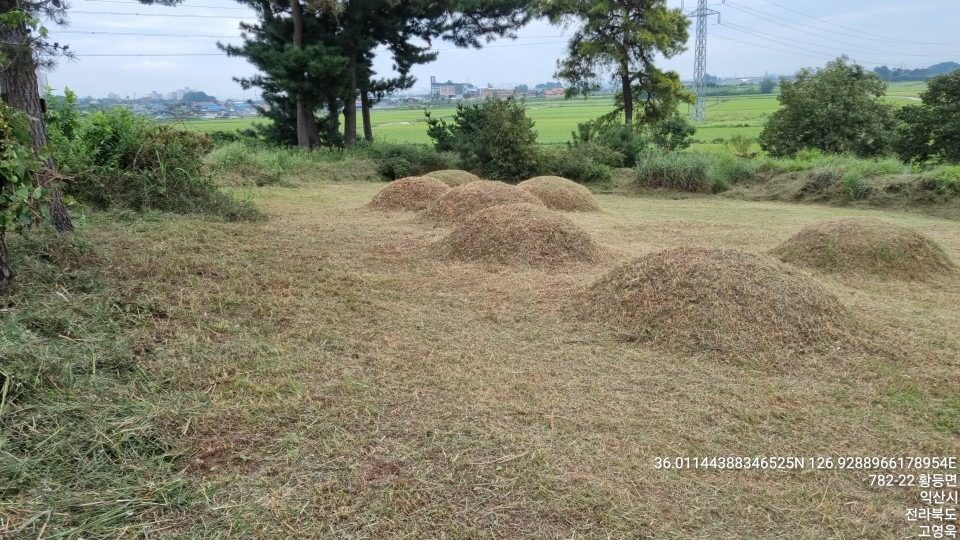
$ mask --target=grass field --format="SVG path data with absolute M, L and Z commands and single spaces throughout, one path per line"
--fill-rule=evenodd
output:
M 180 538 L 477 539 L 576 538 L 749 539 L 902 538 L 911 533 L 903 511 L 917 505 L 917 490 L 869 487 L 865 471 L 664 471 L 653 468 L 656 456 L 956 456 L 960 450 L 960 404 L 956 392 L 960 363 L 960 288 L 955 276 L 922 283 L 812 276 L 856 314 L 852 323 L 875 332 L 885 353 L 813 353 L 782 363 L 667 352 L 615 335 L 603 321 L 573 316 L 571 300 L 608 269 L 642 254 L 675 247 L 724 247 L 762 254 L 808 224 L 840 216 L 877 216 L 924 232 L 960 261 L 960 223 L 916 215 L 792 204 L 746 202 L 709 197 L 669 198 L 598 194 L 602 212 L 569 215 L 608 251 L 602 262 L 545 270 L 443 261 L 431 256 L 429 246 L 449 230 L 411 215 L 379 213 L 363 208 L 382 183 L 313 181 L 293 188 L 265 187 L 243 191 L 271 216 L 267 222 L 234 224 L 165 214 L 90 216 L 82 232 L 98 255 L 60 271 L 24 271 L 20 293 L 3 310 L 14 320 L 33 305 L 32 333 L 2 337 L 27 340 L 34 355 L 65 346 L 77 374 L 69 384 L 102 381 L 81 398 L 97 404 L 97 416 L 76 421 L 77 439 L 97 441 L 102 453 L 75 456 L 58 445 L 45 452 L 67 452 L 58 489 L 35 489 L 0 501 L 0 536 L 15 538 Z M 17 411 L 16 403 L 4 414 L 26 415 L 23 437 L 45 419 L 41 410 Z M 6 471 L 34 470 L 47 456 L 2 461 Z M 91 484 L 78 484 L 71 476 L 115 464 Z M 84 322 L 94 316 L 98 334 L 83 335 Z M 57 419 L 77 405 L 68 401 L 55 407 Z M 124 327 L 129 336 L 99 332 Z
M 753 138 L 758 136 L 766 120 L 780 106 L 775 95 L 755 95 L 751 96 L 709 97 L 707 103 L 707 121 L 697 126 L 696 139 L 702 142 L 701 146 L 709 148 L 714 140 L 725 139 L 737 134 Z M 539 141 L 543 144 L 557 144 L 569 141 L 578 124 L 605 114 L 612 108 L 612 98 L 597 97 L 586 100 L 531 101 L 528 106 L 528 114 L 536 123 Z M 429 143 L 422 109 L 374 109 L 372 115 L 375 138 L 390 142 Z M 233 131 L 249 127 L 255 120 L 242 119 L 238 120 L 206 120 L 184 122 L 187 127 L 204 131 Z M 888 88 L 888 99 L 893 103 L 902 105 L 916 99 L 925 87 L 925 83 L 894 83 Z M 455 109 L 451 106 L 433 108 L 434 117 L 449 118 Z

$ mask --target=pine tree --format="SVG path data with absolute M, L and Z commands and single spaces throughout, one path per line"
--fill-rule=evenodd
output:
M 258 12 L 260 20 L 257 24 L 241 23 L 245 43 L 241 45 L 220 45 L 228 55 L 244 57 L 260 70 L 261 74 L 252 77 L 235 79 L 245 88 L 257 87 L 263 89 L 263 97 L 270 108 L 259 112 L 274 121 L 262 131 L 269 140 L 284 144 L 296 144 L 304 148 L 336 144 L 338 137 L 330 137 L 338 130 L 330 125 L 338 123 L 340 105 L 346 92 L 343 82 L 346 76 L 346 63 L 336 42 L 337 28 L 336 13 L 328 9 L 306 9 L 303 5 L 290 3 L 284 0 L 277 2 L 250 0 L 248 4 Z M 296 23 L 291 12 L 295 5 L 303 9 L 302 27 L 295 32 Z M 328 116 L 317 119 L 316 111 L 322 108 L 328 109 Z M 321 139 L 321 126 L 324 135 Z
M 294 5 L 274 0 L 240 0 L 257 10 L 260 20 L 257 24 L 241 24 L 246 36 L 243 46 L 222 46 L 229 55 L 245 57 L 261 70 L 261 75 L 238 80 L 245 88 L 258 87 L 263 89 L 265 99 L 271 107 L 264 113 L 277 122 L 287 123 L 267 128 L 267 135 L 288 143 L 303 111 L 326 107 L 327 115 L 319 124 L 326 128 L 325 144 L 336 143 L 340 110 L 344 118 L 342 142 L 348 147 L 357 141 L 357 98 L 360 102 L 365 139 L 373 139 L 370 110 L 377 101 L 390 92 L 411 87 L 415 81 L 409 74 L 413 66 L 434 60 L 437 54 L 429 49 L 435 39 L 445 39 L 459 46 L 482 46 L 480 41 L 510 35 L 530 19 L 526 0 L 449 0 L 438 2 L 423 0 L 330 0 L 297 5 L 302 9 L 302 42 L 294 43 L 295 28 Z M 373 69 L 374 52 L 381 45 L 392 54 L 396 76 L 379 79 Z M 414 45 L 416 39 L 427 41 L 427 46 Z M 298 116 L 297 102 L 305 104 Z
M 631 127 L 635 119 L 642 124 L 653 124 L 672 116 L 679 102 L 691 100 L 691 96 L 684 88 L 677 73 L 662 70 L 654 64 L 657 54 L 669 59 L 682 52 L 688 37 L 689 21 L 680 10 L 667 8 L 666 0 L 599 0 L 588 2 L 577 0 L 542 0 L 538 8 L 555 24 L 580 23 L 579 27 L 569 42 L 567 58 L 559 62 L 557 76 L 571 83 L 568 95 L 586 95 L 599 89 L 602 74 L 611 70 L 618 88 L 616 109 L 611 115 L 623 114 L 624 123 Z

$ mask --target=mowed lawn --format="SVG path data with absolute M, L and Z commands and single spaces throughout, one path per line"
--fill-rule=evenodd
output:
M 657 250 L 698 246 L 732 248 L 762 254 L 808 224 L 839 216 L 873 215 L 912 227 L 938 241 L 954 260 L 960 260 L 960 223 L 917 215 L 700 197 L 679 199 L 597 195 L 602 212 L 569 215 L 611 253 L 604 261 L 545 270 L 437 260 L 429 247 L 450 230 L 407 213 L 380 213 L 363 207 L 383 184 L 325 183 L 296 188 L 256 188 L 247 192 L 271 217 L 264 223 L 230 224 L 191 218 L 93 224 L 90 239 L 103 247 L 115 280 L 151 283 L 143 293 L 167 316 L 157 322 L 155 349 L 145 369 L 198 416 L 177 429 L 180 449 L 189 456 L 184 474 L 193 502 L 155 526 L 156 536 L 192 538 L 465 539 L 585 538 L 744 539 L 902 538 L 911 533 L 903 513 L 917 504 L 917 488 L 871 488 L 865 471 L 663 471 L 653 467 L 656 456 L 956 456 L 960 450 L 957 386 L 960 381 L 960 286 L 955 276 L 924 284 L 814 276 L 856 314 L 855 324 L 874 330 L 892 354 L 810 355 L 788 362 L 719 360 L 707 352 L 687 357 L 619 338 L 604 321 L 578 317 L 572 300 L 596 279 L 622 262 Z
M 770 114 L 780 108 L 776 95 L 750 95 L 746 96 L 720 96 L 707 98 L 707 120 L 698 125 L 695 137 L 703 148 L 712 148 L 720 140 L 736 135 L 757 138 Z M 600 96 L 590 98 L 552 101 L 532 100 L 528 102 L 528 114 L 535 122 L 539 142 L 543 144 L 560 144 L 569 141 L 578 124 L 602 116 L 613 108 L 613 98 Z M 423 109 L 375 109 L 372 114 L 375 138 L 390 142 L 427 144 L 431 142 L 426 132 L 427 128 Z M 261 120 L 246 119 L 188 121 L 183 123 L 186 127 L 207 132 L 244 129 Z M 893 83 L 888 87 L 888 101 L 901 106 L 917 100 L 926 83 Z M 449 120 L 455 111 L 455 106 L 447 105 L 431 107 L 433 117 Z M 681 113 L 689 114 L 689 106 L 683 105 Z

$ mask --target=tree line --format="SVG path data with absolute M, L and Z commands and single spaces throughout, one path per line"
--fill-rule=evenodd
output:
M 557 75 L 568 83 L 570 95 L 582 95 L 599 90 L 609 75 L 618 85 L 616 108 L 610 114 L 627 125 L 653 123 L 673 115 L 678 103 L 692 100 L 676 73 L 659 69 L 655 63 L 656 56 L 671 57 L 685 50 L 689 21 L 679 9 L 668 9 L 665 0 L 597 0 L 590 2 L 574 0 L 329 0 L 305 2 L 298 0 L 239 0 L 257 12 L 258 22 L 242 25 L 245 41 L 240 45 L 220 45 L 228 55 L 246 58 L 261 71 L 257 76 L 236 79 L 245 88 L 259 87 L 268 106 L 261 112 L 273 121 L 260 132 L 271 141 L 308 149 L 323 146 L 354 146 L 361 126 L 365 141 L 374 139 L 369 109 L 388 93 L 409 88 L 417 81 L 409 74 L 414 66 L 431 62 L 438 56 L 432 45 L 439 40 L 461 47 L 479 47 L 494 39 L 515 37 L 515 32 L 534 18 L 545 18 L 557 25 L 578 27 L 568 45 L 568 56 L 559 63 Z M 385 78 L 374 71 L 373 62 L 378 50 L 388 52 L 395 72 Z
M 849 61 L 847 57 L 841 57 L 818 69 L 802 69 L 792 80 L 782 79 L 779 100 L 782 107 L 770 116 L 758 141 L 765 151 L 774 156 L 789 156 L 806 149 L 817 149 L 826 153 L 873 157 L 895 154 L 904 162 L 923 163 L 960 163 L 960 76 L 960 69 L 929 79 L 926 90 L 920 94 L 920 103 L 896 106 L 886 100 L 887 85 L 877 74 Z
M 669 119 L 676 123 L 677 104 L 693 100 L 675 72 L 664 71 L 654 64 L 657 56 L 669 58 L 685 50 L 689 21 L 679 9 L 670 9 L 663 0 L 237 0 L 255 10 L 258 22 L 240 25 L 245 37 L 242 45 L 220 45 L 228 55 L 245 58 L 259 69 L 259 75 L 237 79 L 244 88 L 259 88 L 270 108 L 263 113 L 273 120 L 262 134 L 273 141 L 309 149 L 321 146 L 354 146 L 358 140 L 358 127 L 362 127 L 364 140 L 373 140 L 370 109 L 385 94 L 413 86 L 412 69 L 437 58 L 434 42 L 445 41 L 460 47 L 479 47 L 494 39 L 515 37 L 516 31 L 535 18 L 545 18 L 557 25 L 578 26 L 556 73 L 568 83 L 569 95 L 584 95 L 599 89 L 610 77 L 617 84 L 616 107 L 602 122 L 624 125 L 629 133 Z M 27 142 L 29 153 L 0 162 L 0 194 L 0 289 L 13 278 L 4 235 L 14 222 L 50 222 L 58 231 L 69 232 L 73 227 L 61 194 L 58 169 L 47 147 L 47 129 L 36 69 L 60 55 L 69 55 L 69 47 L 50 40 L 40 21 L 41 15 L 59 24 L 66 21 L 68 10 L 63 0 L 0 0 L 0 82 L 4 104 L 4 141 L 14 146 Z M 383 77 L 372 68 L 377 51 L 387 51 L 393 62 L 393 73 Z M 182 0 L 138 0 L 144 4 L 178 5 Z M 17 214 L 21 208 L 37 209 L 42 204 L 48 209 Z

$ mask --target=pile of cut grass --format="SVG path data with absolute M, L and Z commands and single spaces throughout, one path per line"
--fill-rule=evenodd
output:
M 870 275 L 901 280 L 922 280 L 954 271 L 955 267 L 942 249 L 934 242 L 925 236 L 909 228 L 874 218 L 844 218 L 809 225 L 770 252 L 782 261 L 813 269 L 821 272 L 853 276 Z
M 476 212 L 492 206 L 520 203 L 524 203 L 543 207 L 544 205 L 537 197 L 515 186 L 501 182 L 482 180 L 454 188 L 447 192 L 425 211 L 424 216 L 442 222 L 463 222 Z
M 601 249 L 588 234 L 567 218 L 543 207 L 524 203 L 493 206 L 477 212 L 438 243 L 435 249 L 440 257 L 465 261 L 480 261 L 522 266 L 545 267 L 581 262 L 595 262 L 601 254 Z
M 566 178 L 555 176 L 538 176 L 519 183 L 518 187 L 535 195 L 550 209 L 566 211 L 595 211 L 600 208 L 589 190 L 583 186 Z
M 602 320 L 630 340 L 645 342 L 671 350 L 695 354 L 705 353 L 731 359 L 774 358 L 795 359 L 809 352 L 822 352 L 846 344 L 857 344 L 857 329 L 848 311 L 837 298 L 809 276 L 772 258 L 727 249 L 678 248 L 645 255 L 614 270 L 591 286 L 582 297 L 582 308 L 587 316 Z
M 431 172 L 425 175 L 439 180 L 451 187 L 455 187 L 477 181 L 481 180 L 480 177 L 467 171 L 456 169 L 445 169 Z
M 426 209 L 450 189 L 446 184 L 434 178 L 428 177 L 407 177 L 392 182 L 378 192 L 369 204 L 371 208 L 388 211 L 418 211 Z

